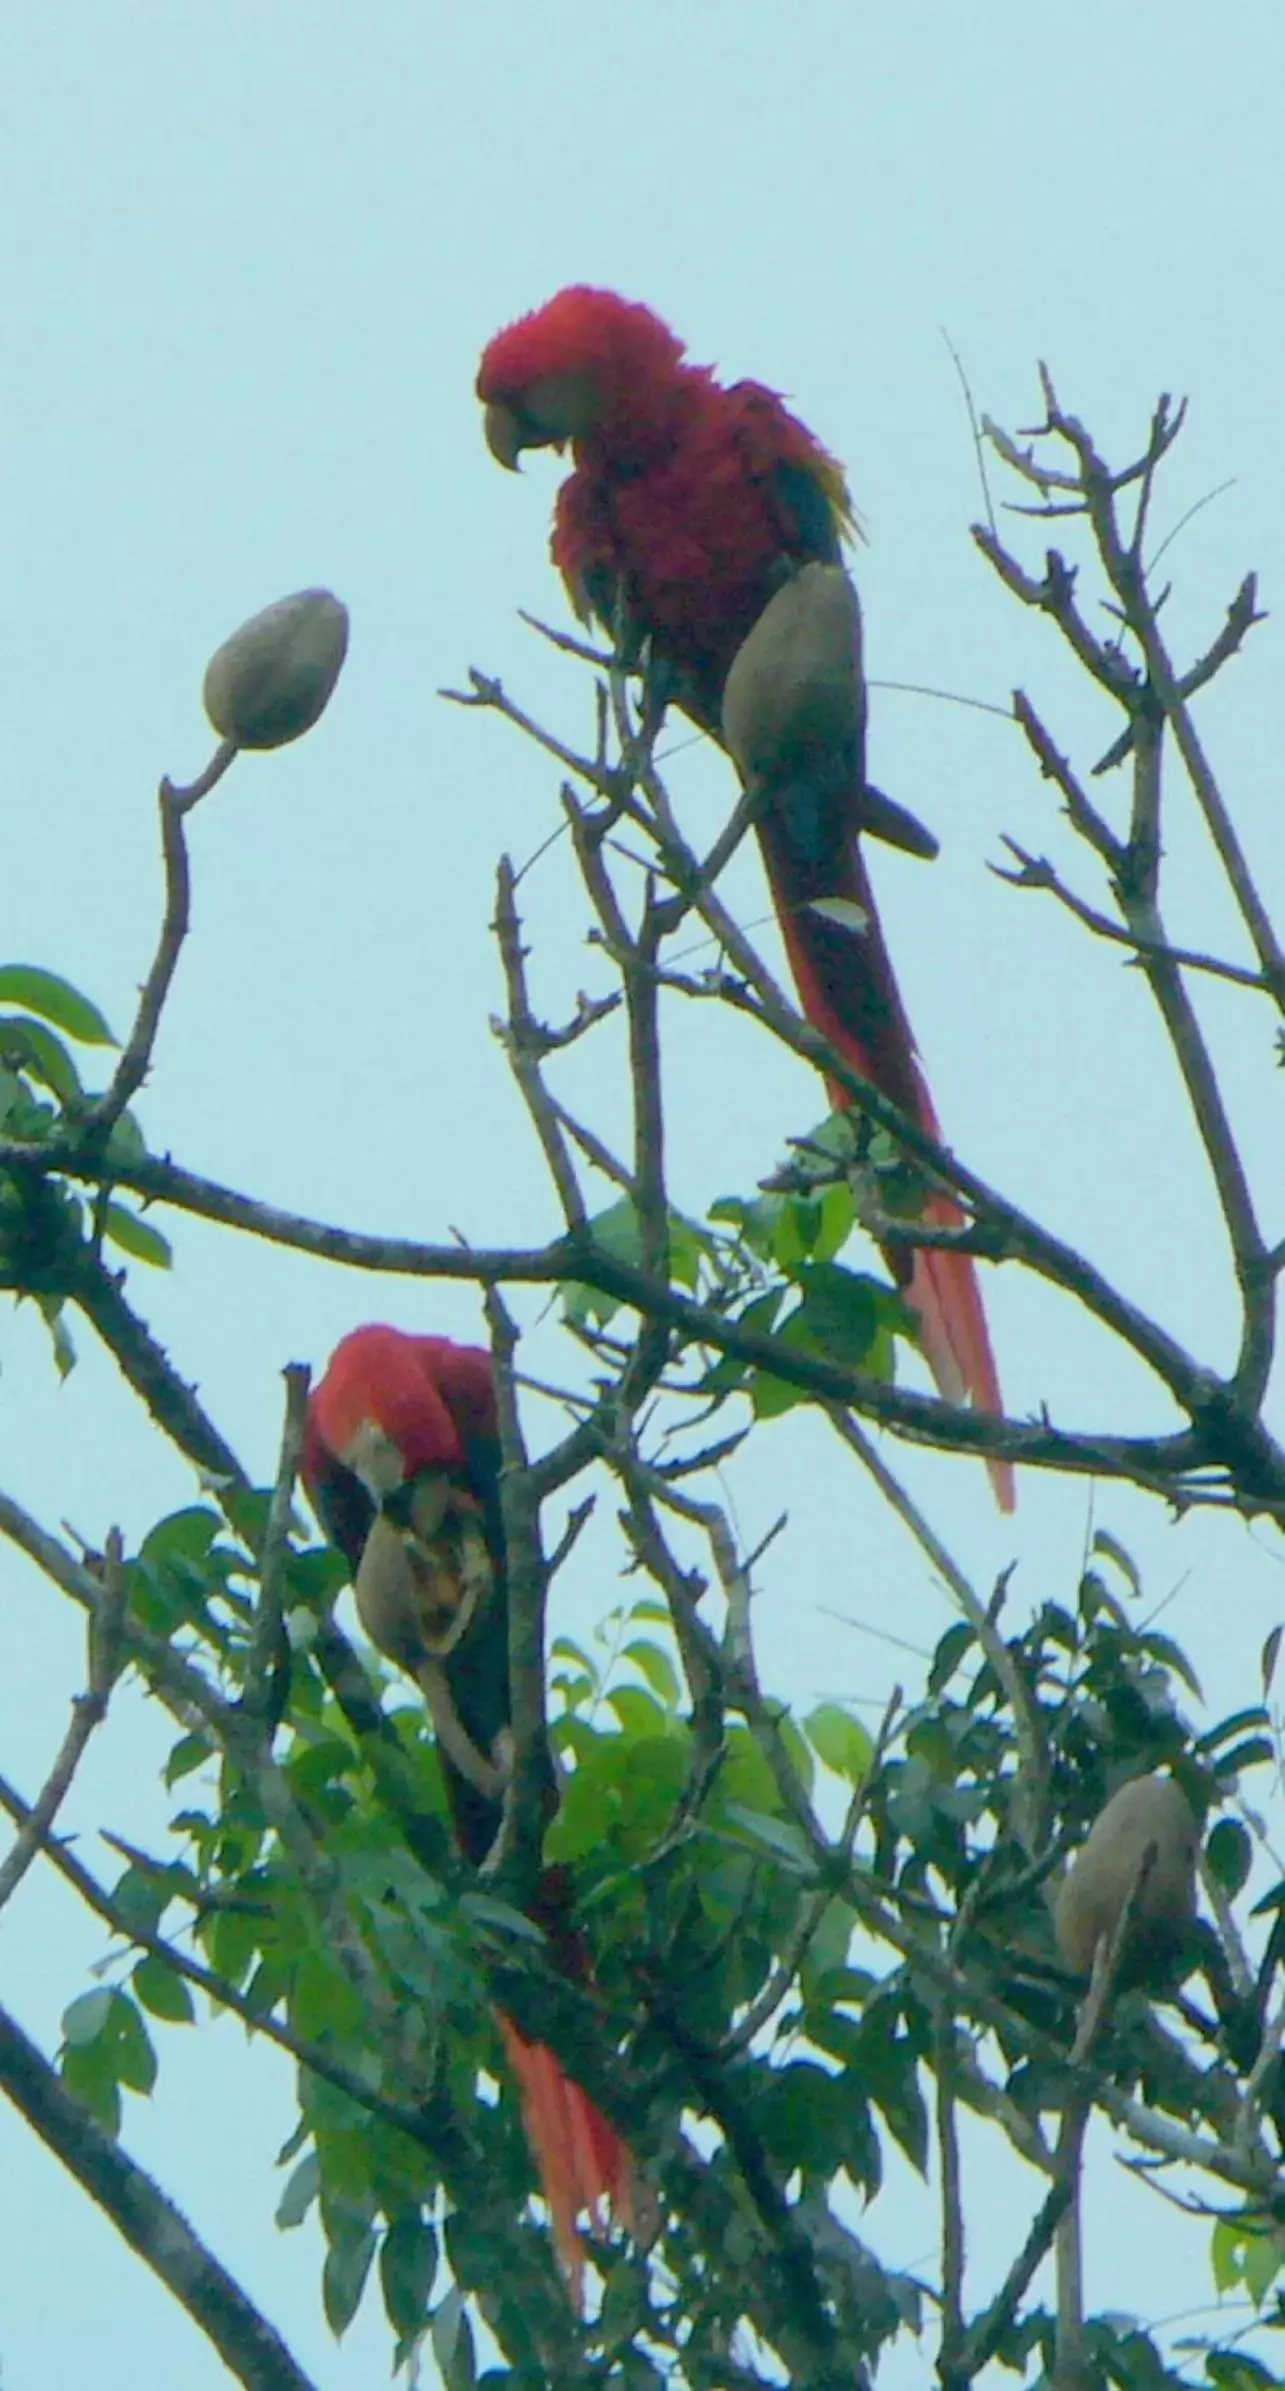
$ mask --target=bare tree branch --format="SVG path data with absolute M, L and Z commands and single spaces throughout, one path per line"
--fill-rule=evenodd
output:
M 119 1669 L 126 1590 L 120 1532 L 113 1529 L 108 1538 L 97 1603 L 90 1614 L 88 1628 L 88 1680 L 86 1690 L 75 1698 L 67 1733 L 45 1784 L 27 1818 L 21 1824 L 12 1847 L 0 1867 L 0 1910 L 9 1901 L 40 1849 L 65 1798 L 95 1728 L 103 1722 Z
M 186 2311 L 246 2391 L 316 2391 L 268 2320 L 255 2308 L 241 2287 L 204 2245 L 175 2205 L 64 2087 L 49 2064 L 8 2013 L 0 2009 L 0 2089 Z

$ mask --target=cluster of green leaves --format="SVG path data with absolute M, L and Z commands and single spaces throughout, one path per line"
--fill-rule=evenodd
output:
M 789 1351 L 821 1357 L 890 1382 L 895 1372 L 895 1338 L 918 1340 L 917 1318 L 890 1283 L 838 1260 L 858 1225 L 851 1170 L 879 1168 L 880 1202 L 890 1210 L 914 1211 L 922 1201 L 922 1183 L 899 1167 L 889 1148 L 880 1165 L 870 1157 L 877 1140 L 858 1131 L 849 1112 L 832 1115 L 802 1143 L 807 1160 L 791 1167 L 798 1184 L 753 1196 L 723 1196 L 710 1205 L 707 1226 L 671 1210 L 667 1223 L 669 1279 L 748 1330 L 775 1338 Z M 725 1355 L 709 1366 L 704 1389 L 714 1399 L 743 1392 L 758 1418 L 773 1417 L 810 1398 L 767 1369 Z M 612 1260 L 641 1270 L 644 1255 L 641 1227 L 632 1199 L 622 1198 L 589 1221 L 592 1243 Z M 578 1282 L 561 1289 L 564 1316 L 574 1327 L 607 1327 L 619 1307 L 615 1298 Z
M 485 2319 L 506 2357 L 488 2385 L 536 2383 L 559 2345 L 567 2378 L 655 2384 L 725 2347 L 763 2309 L 765 2249 L 742 2173 L 747 2148 L 785 2189 L 824 2294 L 864 2362 L 921 2319 L 921 2287 L 884 2267 L 852 2227 L 883 2183 L 888 2138 L 924 2173 L 943 2027 L 941 1982 L 915 1960 L 916 1934 L 997 1996 L 1009 2021 L 978 2046 L 1010 2101 L 1045 2119 L 1060 2106 L 1079 1990 L 1056 1961 L 1045 1905 L 1014 1837 L 1012 1811 L 1023 1736 L 971 1627 L 960 1621 L 941 1638 L 922 1693 L 880 1753 L 850 1709 L 830 1700 L 801 1718 L 689 1715 L 663 1605 L 647 1599 L 617 1610 L 586 1643 L 560 1639 L 553 1649 L 553 1735 L 566 1782 L 545 1855 L 570 1873 L 596 1980 L 585 2023 L 626 2054 L 636 2132 L 662 2200 L 661 2266 L 602 2243 L 602 2314 L 580 2326 L 561 2291 L 490 2009 L 498 1989 L 528 2024 L 551 1983 L 539 1931 L 468 1877 L 451 1853 L 443 1781 L 422 1705 L 408 1684 L 384 1680 L 385 1733 L 355 1734 L 316 1663 L 317 1632 L 343 1575 L 330 1552 L 294 1550 L 286 1567 L 292 1658 L 277 1760 L 322 1864 L 319 1880 L 267 1810 L 253 1772 L 203 1730 L 177 1739 L 166 1776 L 182 1793 L 172 1854 L 133 1856 L 113 1895 L 123 1931 L 96 1984 L 66 2011 L 64 2079 L 114 2132 L 124 2091 L 150 2093 L 157 2072 L 156 2027 L 192 2021 L 192 1991 L 167 1953 L 190 1946 L 248 2018 L 273 2019 L 309 2046 L 278 2219 L 287 2230 L 315 2211 L 325 2236 L 324 2311 L 342 2333 L 376 2272 L 400 2361 L 427 2331 L 450 2391 L 477 2379 L 470 2311 Z M 1167 1766 L 1207 1822 L 1246 1771 L 1274 1756 L 1261 1710 L 1193 1732 L 1180 1705 L 1199 1692 L 1178 1646 L 1148 1622 L 1125 1554 L 1102 1535 L 1072 1605 L 1048 1600 L 1008 1646 L 1037 1726 L 1049 1848 L 1075 1845 L 1120 1781 Z M 245 1690 L 267 1494 L 234 1492 L 160 1522 L 129 1566 L 132 1614 L 183 1650 L 231 1700 Z M 1162 2036 L 1141 1993 L 1119 2000 L 1103 2063 L 1168 2116 L 1218 2127 L 1233 2080 L 1254 2062 L 1281 1954 L 1273 1932 L 1252 2002 Z M 1261 2322 L 1281 2323 L 1275 2220 L 1248 2211 L 1217 2228 L 1217 2279 L 1250 2295 Z M 1136 2319 L 1103 2318 L 1091 2330 L 1103 2381 L 1134 2387 L 1180 2383 Z M 800 1822 L 799 1798 L 836 1821 L 858 1791 L 865 1807 L 853 1855 L 826 1863 Z M 997 2354 L 1018 2375 L 1051 2356 L 1052 2320 L 1036 2307 L 1014 2321 Z M 1206 1848 L 1230 1899 L 1245 1888 L 1251 1849 L 1238 1819 L 1221 1817 Z M 1206 2382 L 1235 2390 L 1271 2379 L 1226 2341 L 1197 2345 Z M 912 1939 L 900 1953 L 871 1931 L 871 1902 L 891 1907 Z M 1264 2102 L 1285 2153 L 1285 2095 L 1278 2063 Z M 677 2121 L 701 2116 L 699 2186 Z M 349 1937 L 361 1951 L 365 1988 L 346 1963 Z M 1274 1918 L 1285 1899 L 1278 1884 L 1257 1905 Z M 130 1933 L 167 1943 L 140 1956 Z
M 1002 1685 L 963 1622 L 940 1639 L 924 1689 L 869 1790 L 872 1882 L 896 1895 L 904 1917 L 939 1921 L 956 1964 L 1000 1996 L 1013 2023 L 989 2044 L 1004 2093 L 1034 2119 L 1058 2112 L 1067 2088 L 1059 2057 L 1073 2037 L 1080 1991 L 1057 1960 L 1048 1916 L 1012 1829 L 1019 1769 L 1032 1770 Z M 1197 1735 L 1183 1713 L 1183 1696 L 1200 1694 L 1189 1663 L 1173 1640 L 1134 1614 L 1143 1595 L 1131 1562 L 1110 1536 L 1099 1532 L 1073 1607 L 1048 1600 L 1007 1648 L 1023 1682 L 1036 1738 L 1049 1851 L 1078 1846 L 1118 1785 L 1153 1769 L 1170 1770 L 1206 1828 L 1206 1859 L 1230 1901 L 1244 1889 L 1252 1860 L 1251 1840 L 1239 1819 L 1212 1815 L 1234 1795 L 1244 1772 L 1277 1760 L 1264 1709 L 1238 1712 Z M 1192 2126 L 1225 2127 L 1236 2082 L 1255 2061 L 1285 1948 L 1270 1934 L 1251 1999 L 1233 1999 L 1208 1928 L 1192 1937 L 1191 1962 L 1210 1965 L 1215 2016 L 1187 2006 L 1183 2034 L 1157 2032 L 1153 2004 L 1141 1990 L 1118 1995 L 1096 2062 L 1160 2113 Z M 855 2071 L 874 2018 L 902 2052 L 903 2099 L 922 2153 L 926 2119 L 912 2079 L 933 2071 L 942 2015 L 940 1987 L 916 1968 L 913 1954 L 872 1988 L 856 1979 L 847 1998 L 837 1977 L 826 1986 L 827 2010 L 804 1994 L 794 2017 L 799 2028 Z M 1141 2391 L 1196 2379 L 1167 2369 L 1152 2338 L 1135 2318 L 1098 2318 L 1089 2329 L 1095 2379 Z M 1242 2248 L 1254 2254 L 1235 2276 L 1259 2307 L 1259 2324 L 1285 2327 L 1285 2302 L 1266 2305 L 1278 2229 L 1253 2211 L 1239 2223 L 1253 2241 L 1215 2240 L 1215 2274 L 1221 2288 L 1231 2282 Z M 1015 2373 L 1053 2357 L 1053 2319 L 1035 2307 L 1015 2321 L 996 2354 Z M 1224 2341 L 1191 2338 L 1183 2354 L 1201 2357 L 1207 2383 L 1247 2387 L 1276 2380 Z M 1285 2086 L 1277 2060 L 1263 2091 L 1278 2144 L 1285 2154 Z M 1285 1884 L 1275 1884 L 1255 1904 L 1258 1914 L 1275 1915 L 1285 1897 Z
M 58 975 L 33 965 L 0 965 L 0 1137 L 39 1146 L 61 1136 L 81 1134 L 96 1094 L 84 1086 L 73 1048 L 110 1049 L 118 1044 L 103 1016 L 90 999 Z M 11 1165 L 0 1169 L 0 1286 L 35 1300 L 49 1326 L 59 1367 L 65 1373 L 75 1358 L 62 1315 L 68 1286 L 86 1244 L 104 1239 L 135 1260 L 166 1269 L 172 1260 L 167 1239 L 135 1209 L 113 1196 L 89 1206 L 69 1182 Z M 141 1159 L 147 1148 L 135 1116 L 127 1110 L 114 1121 L 105 1140 L 105 1158 L 126 1164 Z

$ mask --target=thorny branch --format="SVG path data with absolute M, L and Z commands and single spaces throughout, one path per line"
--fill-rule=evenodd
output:
M 221 779 L 239 752 L 233 742 L 224 739 L 197 782 L 178 788 L 165 777 L 158 792 L 165 885 L 165 903 L 157 951 L 141 993 L 135 1021 L 108 1089 L 88 1111 L 84 1123 L 87 1134 L 100 1138 L 110 1130 L 144 1084 L 190 919 L 190 874 L 184 822 L 195 806 Z
M 183 2307 L 223 2359 L 233 2377 L 250 2391 L 316 2391 L 272 2326 L 198 2237 L 178 2208 L 62 2084 L 50 2065 L 12 2017 L 0 2010 L 0 2089 Z
M 1020 602 L 1048 616 L 1078 660 L 1120 707 L 1126 726 L 1094 769 L 1100 774 L 1132 762 L 1132 799 L 1128 830 L 1120 835 L 1105 821 L 1024 694 L 1017 694 L 1014 711 L 1044 773 L 1060 787 L 1071 826 L 1105 864 L 1119 923 L 1071 893 L 1048 863 L 1008 841 L 1018 860 L 1017 885 L 1047 890 L 1096 934 L 1129 946 L 1158 1006 L 1223 1209 L 1241 1298 L 1241 1345 L 1235 1371 L 1218 1393 L 1231 1435 L 1255 1434 L 1275 1351 L 1276 1303 L 1274 1273 L 1208 1044 L 1183 982 L 1183 970 L 1204 970 L 1270 994 L 1285 1011 L 1285 958 L 1194 721 L 1190 702 L 1239 651 L 1259 616 L 1255 577 L 1245 576 L 1209 649 L 1184 671 L 1175 665 L 1160 626 L 1160 599 L 1151 590 L 1145 558 L 1145 533 L 1157 471 L 1178 437 L 1184 410 L 1160 399 L 1143 453 L 1123 470 L 1112 471 L 1080 420 L 1062 408 L 1048 372 L 1041 369 L 1045 416 L 1026 448 L 987 426 L 1008 467 L 1044 500 L 1053 488 L 1069 501 L 1041 511 L 1077 515 L 1085 522 L 1105 585 L 1110 634 L 1095 632 L 1076 595 L 1076 569 L 1057 549 L 1048 551 L 1042 580 L 1030 573 L 988 527 L 974 527 L 975 542 Z M 1257 973 L 1170 944 L 1161 911 L 1163 757 L 1171 739 L 1258 959 Z M 1070 462 L 1050 465 L 1049 448 Z
M 76 1696 L 68 1729 L 45 1784 L 27 1816 L 21 1822 L 13 1845 L 0 1867 L 0 1910 L 9 1901 L 49 1834 L 92 1735 L 104 1719 L 120 1665 L 127 1589 L 123 1566 L 123 1547 L 119 1531 L 113 1529 L 108 1537 L 104 1559 L 98 1575 L 99 1591 L 94 1609 L 90 1612 L 87 1632 L 88 1664 L 86 1691 Z

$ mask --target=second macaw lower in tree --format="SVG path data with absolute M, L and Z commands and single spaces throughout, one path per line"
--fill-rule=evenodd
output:
M 377 1325 L 355 1329 L 338 1347 L 311 1398 L 303 1456 L 303 1478 L 326 1531 L 350 1563 L 360 1618 L 374 1645 L 416 1679 L 433 1721 L 457 1838 L 465 1859 L 480 1867 L 495 1841 L 501 1820 L 511 1714 L 504 1540 L 498 1493 L 500 1452 L 490 1355 L 483 1350 Z M 634 2222 L 631 2157 L 619 2133 L 548 2047 L 527 2037 L 504 2012 L 496 2012 L 507 2057 L 520 2090 L 527 2132 L 550 2209 L 558 2251 L 578 2299 L 584 2259 L 576 2219 L 607 2204 L 626 2226 Z M 587 1954 L 571 1920 L 571 1888 L 564 1870 L 546 1868 L 530 1908 L 559 1967 L 575 1980 L 589 1975 Z M 547 1806 L 557 1806 L 551 1772 Z
M 491 451 L 510 468 L 528 447 L 570 448 L 574 468 L 557 493 L 552 552 L 582 619 L 596 618 L 649 661 L 658 691 L 726 745 L 755 789 L 759 841 L 803 1011 L 848 1063 L 934 1139 L 941 1135 L 875 909 L 859 837 L 863 831 L 925 856 L 936 852 L 930 833 L 867 781 L 859 608 L 840 561 L 854 515 L 842 467 L 773 391 L 748 380 L 728 387 L 686 359 L 682 343 L 655 313 L 610 291 L 575 285 L 496 335 L 484 352 L 477 382 Z M 973 1262 L 959 1251 L 899 1248 L 887 1257 L 920 1317 L 925 1354 L 944 1396 L 999 1412 L 1000 1391 Z M 732 670 L 753 632 L 759 635 L 742 680 L 736 721 L 725 710 Z M 928 1222 L 958 1226 L 963 1215 L 947 1195 L 933 1191 L 923 1209 Z M 781 736 L 765 689 L 781 672 L 793 674 Z M 790 584 L 810 567 L 828 569 L 805 600 L 789 598 Z M 999 1461 L 990 1470 L 1000 1504 L 1012 1508 L 1012 1471 Z M 832 631 L 842 611 L 847 630 L 846 664 L 835 680 Z M 748 772 L 745 744 L 760 750 Z M 826 653 L 818 667 L 812 634 Z

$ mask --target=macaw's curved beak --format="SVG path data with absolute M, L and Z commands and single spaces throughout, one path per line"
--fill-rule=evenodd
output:
M 485 407 L 484 432 L 487 445 L 494 458 L 505 468 L 512 471 L 519 470 L 519 457 L 523 447 L 531 444 L 527 428 L 516 411 L 502 402 L 492 402 Z

